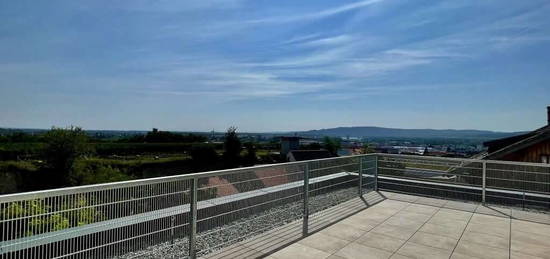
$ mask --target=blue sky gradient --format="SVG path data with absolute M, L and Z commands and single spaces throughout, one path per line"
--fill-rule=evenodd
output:
M 407 128 L 466 129 L 483 129 L 501 131 L 531 130 L 546 124 L 546 107 L 550 101 L 550 2 L 546 0 L 429 1 L 371 0 L 358 1 L 232 0 L 187 0 L 183 1 L 143 0 L 121 1 L 21 1 L 0 1 L 0 127 L 47 128 L 51 126 L 79 125 L 87 129 L 148 129 L 154 127 L 169 130 L 222 130 L 234 124 L 242 131 L 289 131 L 345 126 L 377 126 Z

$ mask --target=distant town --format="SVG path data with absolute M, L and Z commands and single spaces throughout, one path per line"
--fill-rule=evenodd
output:
M 145 131 L 88 130 L 73 126 L 65 128 L 37 129 L 0 128 L 0 193 L 7 193 L 147 178 L 267 164 L 279 163 L 372 153 L 405 154 L 409 155 L 466 158 L 506 160 L 549 163 L 545 152 L 548 139 L 548 126 L 529 132 L 499 132 L 471 130 L 398 129 L 375 127 L 348 127 L 296 132 L 251 133 L 239 132 L 237 127 L 230 127 L 224 131 L 196 132 L 171 132 L 156 128 Z M 548 115 L 550 125 L 550 107 Z

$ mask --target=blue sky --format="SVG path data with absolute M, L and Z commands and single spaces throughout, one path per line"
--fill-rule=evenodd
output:
M 148 129 L 154 127 L 169 130 L 222 130 L 234 124 L 242 131 L 274 131 L 301 130 L 345 126 L 377 126 L 406 128 L 481 129 L 504 131 L 530 130 L 546 124 L 546 107 L 550 102 L 550 4 L 548 0 L 510 1 L 501 0 L 429 1 L 416 0 L 312 1 L 280 0 L 187 0 L 183 1 L 143 0 L 121 1 L 19 1 L 0 0 L 0 127 L 47 128 L 53 126 L 79 125 L 87 129 Z

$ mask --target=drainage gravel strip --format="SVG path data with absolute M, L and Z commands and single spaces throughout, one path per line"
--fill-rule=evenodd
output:
M 198 233 L 196 241 L 198 256 L 202 256 L 247 239 L 257 234 L 260 234 L 302 218 L 302 201 L 297 201 L 283 205 L 277 206 L 259 213 L 254 214 L 248 217 L 237 220 L 219 227 L 214 228 L 205 232 Z M 132 258 L 183 258 L 188 256 L 188 237 L 175 239 L 174 243 L 170 242 L 166 242 L 151 246 L 143 250 L 129 253 L 116 257 L 121 259 Z M 309 208 L 310 214 L 321 211 L 357 197 L 357 188 L 346 188 L 310 197 L 309 202 Z

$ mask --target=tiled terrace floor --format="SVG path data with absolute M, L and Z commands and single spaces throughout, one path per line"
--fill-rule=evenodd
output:
M 312 234 L 305 238 L 301 236 L 301 221 L 288 224 L 276 230 L 257 236 L 209 256 L 213 258 L 296 258 L 301 259 L 316 258 L 503 258 L 550 258 L 550 225 L 535 222 L 550 223 L 550 216 L 519 211 L 458 202 L 384 192 L 380 193 L 371 192 L 362 199 L 357 198 L 330 209 L 318 215 L 312 215 L 310 223 Z

